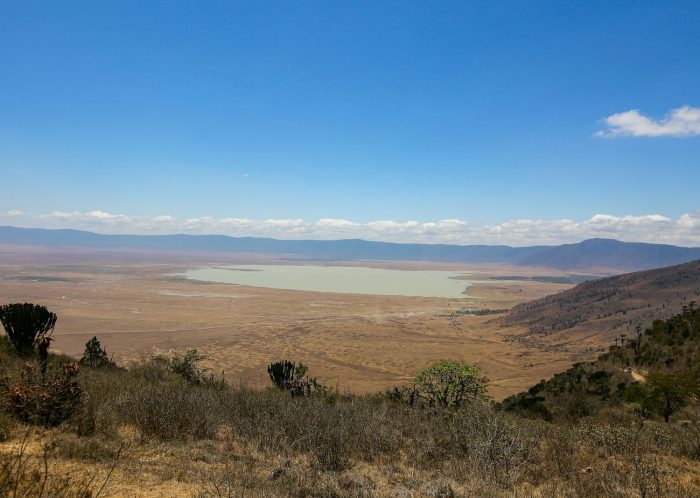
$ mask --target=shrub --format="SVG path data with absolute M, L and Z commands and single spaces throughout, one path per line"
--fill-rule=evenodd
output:
M 426 368 L 419 371 L 415 378 L 415 384 L 421 396 L 427 398 L 431 405 L 438 405 L 444 407 L 460 407 L 465 401 L 482 400 L 488 400 L 486 385 L 487 379 L 481 376 L 481 369 L 477 366 L 472 366 L 463 362 L 448 360 L 442 360 Z
M 88 369 L 82 371 L 79 379 L 81 388 L 81 397 L 79 405 L 71 420 L 73 426 L 77 434 L 81 436 L 91 436 L 97 434 L 112 436 L 116 435 L 117 418 L 119 414 L 115 411 L 115 401 L 127 386 L 128 379 L 134 374 L 125 370 L 109 369 Z
M 451 458 L 465 462 L 477 475 L 486 476 L 503 486 L 509 486 L 518 480 L 540 449 L 540 444 L 543 437 L 543 423 L 537 421 L 523 420 L 501 412 L 496 412 L 488 405 L 474 403 L 461 409 L 445 412 L 431 422 L 430 432 L 435 440 L 435 454 L 429 456 L 442 462 Z
M 0 306 L 0 321 L 19 354 L 26 356 L 32 354 L 35 341 L 38 334 L 49 336 L 55 325 L 57 318 L 55 314 L 49 311 L 46 307 L 29 303 L 17 303 Z
M 274 452 L 285 453 L 291 450 L 304 452 L 310 455 L 314 464 L 321 469 L 337 471 L 348 468 L 355 458 L 370 461 L 380 455 L 390 453 L 398 448 L 399 434 L 387 410 L 393 406 L 386 403 L 374 403 L 368 400 L 348 401 L 340 400 L 331 404 L 326 397 L 313 397 L 305 398 L 291 397 L 275 391 L 258 392 L 251 390 L 229 389 L 220 400 L 225 405 L 220 408 L 226 415 L 226 421 L 234 428 L 233 432 L 245 440 L 255 441 L 263 448 Z
M 85 435 L 103 434 L 108 436 L 116 434 L 118 426 L 131 425 L 137 428 L 143 437 L 153 437 L 163 440 L 181 440 L 213 437 L 223 416 L 220 398 L 222 390 L 209 389 L 207 384 L 194 384 L 182 381 L 180 375 L 172 372 L 169 364 L 163 358 L 155 358 L 133 365 L 129 371 L 112 369 L 106 370 L 91 370 L 83 379 L 85 394 L 79 411 L 74 419 L 74 423 L 79 433 Z
M 32 363 L 27 363 L 21 382 L 9 383 L 6 387 L 6 396 L 11 408 L 21 421 L 48 426 L 56 426 L 71 416 L 78 404 L 80 397 L 80 387 L 78 383 L 79 365 L 75 363 L 63 364 L 59 372 L 55 372 L 52 379 L 45 381 L 36 374 L 36 366 Z
M 205 371 L 197 363 L 206 358 L 206 356 L 199 353 L 196 349 L 186 351 L 184 355 L 176 353 L 170 358 L 170 367 L 173 372 L 179 375 L 188 382 L 192 384 L 200 384 Z
M 119 394 L 113 405 L 118 421 L 133 424 L 146 437 L 155 437 L 162 440 L 185 440 L 193 438 L 210 438 L 214 436 L 219 426 L 221 412 L 219 408 L 219 401 L 215 391 L 204 389 L 200 387 L 171 383 L 142 384 L 131 382 L 126 391 Z
M 169 360 L 158 356 L 132 365 L 129 370 L 115 369 L 89 369 L 81 377 L 83 392 L 79 409 L 71 421 L 77 433 L 82 436 L 117 436 L 119 427 L 131 425 L 138 430 L 143 438 L 152 437 L 162 440 L 183 440 L 213 437 L 216 432 L 225 413 L 221 399 L 223 389 L 209 389 L 209 384 L 194 384 L 183 381 L 182 377 L 171 370 Z
M 170 371 L 178 375 L 192 385 L 206 385 L 212 387 L 224 387 L 225 383 L 224 379 L 216 380 L 213 374 L 209 374 L 207 369 L 200 366 L 199 362 L 207 359 L 207 356 L 199 353 L 197 349 L 187 350 L 184 355 L 176 353 L 170 358 L 159 357 L 154 360 L 158 361 L 162 361 L 169 365 Z

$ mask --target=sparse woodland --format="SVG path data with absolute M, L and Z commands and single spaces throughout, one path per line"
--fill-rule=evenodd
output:
M 496 405 L 488 396 L 485 379 L 477 366 L 447 359 L 417 373 L 413 381 L 386 392 L 360 396 L 323 386 L 303 364 L 284 360 L 269 364 L 270 388 L 258 391 L 230 384 L 200 367 L 202 356 L 195 351 L 146 359 L 125 369 L 113 363 L 97 336 L 86 344 L 85 356 L 79 360 L 48 353 L 55 316 L 44 308 L 26 304 L 2 307 L 0 316 L 9 335 L 0 339 L 0 439 L 0 496 L 183 496 L 204 497 L 273 496 L 363 497 L 378 496 L 422 496 L 643 497 L 700 495 L 700 411 L 698 407 L 698 380 L 700 376 L 700 309 L 687 304 L 679 315 L 622 338 L 595 362 L 578 365 Z

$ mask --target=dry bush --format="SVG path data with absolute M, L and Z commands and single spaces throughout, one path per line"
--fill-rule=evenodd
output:
M 154 437 L 161 440 L 201 438 L 210 438 L 214 436 L 220 424 L 222 412 L 220 405 L 220 391 L 187 383 L 168 371 L 167 366 L 156 360 L 140 364 L 130 371 L 91 371 L 83 380 L 84 400 L 73 422 L 80 434 L 87 435 L 97 434 L 115 435 L 119 426 L 130 425 L 138 429 L 144 438 Z
M 219 401 L 217 393 L 186 386 L 163 383 L 159 384 L 133 385 L 114 400 L 114 408 L 120 422 L 133 425 L 146 437 L 155 437 L 162 440 L 200 438 L 210 438 L 214 436 L 219 426 L 220 418 Z
M 389 421 L 388 406 L 355 399 L 348 401 L 330 403 L 322 397 L 303 398 L 293 397 L 286 393 L 271 390 L 262 392 L 243 390 L 228 390 L 222 400 L 226 405 L 227 421 L 242 438 L 256 441 L 264 449 L 285 452 L 309 452 L 321 469 L 342 470 L 348 467 L 353 459 L 371 460 L 383 454 L 392 453 L 397 447 L 397 433 Z
M 81 401 L 71 421 L 73 428 L 78 435 L 85 436 L 91 436 L 97 434 L 116 436 L 116 428 L 119 422 L 114 403 L 117 398 L 123 391 L 128 375 L 126 371 L 97 369 L 84 369 L 80 376 L 81 392 Z
M 197 490 L 194 497 L 201 498 L 226 498 L 243 496 L 258 497 L 330 497 L 369 498 L 377 495 L 375 484 L 360 472 L 351 470 L 340 472 L 320 472 L 316 469 L 294 463 L 289 460 L 278 466 L 271 469 L 249 455 L 226 455 L 226 465 L 212 466 L 199 470 L 196 474 Z
M 542 446 L 542 451 L 539 462 L 529 468 L 529 475 L 533 481 L 542 483 L 552 480 L 569 480 L 584 468 L 581 452 L 581 446 L 574 431 L 569 426 L 550 426 L 547 431 Z
M 297 397 L 276 389 L 260 390 L 192 384 L 171 372 L 165 362 L 145 361 L 128 371 L 90 371 L 81 376 L 82 402 L 71 422 L 77 435 L 57 439 L 55 454 L 83 460 L 106 461 L 119 445 L 120 426 L 137 428 L 145 445 L 154 439 L 175 447 L 183 442 L 211 445 L 211 463 L 198 470 L 199 496 L 369 496 L 396 488 L 390 494 L 436 495 L 442 489 L 434 483 L 447 482 L 455 496 L 617 496 L 693 495 L 692 485 L 674 484 L 664 455 L 691 456 L 694 425 L 643 423 L 611 412 L 610 424 L 588 419 L 571 426 L 521 418 L 513 414 L 496 411 L 488 404 L 472 404 L 456 409 L 410 407 L 385 396 L 341 396 L 336 393 Z M 379 486 L 357 469 L 368 465 L 394 484 Z M 270 470 L 259 455 L 296 463 Z M 234 448 L 254 448 L 257 460 L 235 454 Z M 409 468 L 415 482 L 404 477 Z
M 45 380 L 37 371 L 36 365 L 30 362 L 26 364 L 23 374 L 19 380 L 6 379 L 2 387 L 11 408 L 20 420 L 30 423 L 51 426 L 56 426 L 71 416 L 78 404 L 80 396 L 80 389 L 77 378 L 79 371 L 79 365 L 73 362 L 62 365 L 50 374 L 49 378 Z
M 668 427 L 670 441 L 672 446 L 678 454 L 694 460 L 700 460 L 700 410 L 696 409 L 686 409 L 678 415 L 679 423 Z
M 410 450 L 411 460 L 418 462 L 425 466 L 439 466 L 444 462 L 458 462 L 459 471 L 483 476 L 504 488 L 509 488 L 522 477 L 527 466 L 535 462 L 540 454 L 544 426 L 540 422 L 518 419 L 508 414 L 493 411 L 488 405 L 474 404 L 459 410 L 438 411 L 421 421 L 413 414 L 408 414 L 409 418 L 404 420 L 405 438 Z

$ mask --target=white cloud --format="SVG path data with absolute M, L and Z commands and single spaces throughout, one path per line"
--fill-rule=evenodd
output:
M 327 239 L 356 238 L 394 242 L 527 245 L 571 243 L 594 237 L 613 238 L 620 240 L 662 243 L 700 247 L 700 210 L 683 214 L 676 219 L 659 214 L 617 216 L 598 213 L 585 221 L 566 219 L 551 220 L 517 219 L 491 224 L 485 224 L 453 219 L 424 222 L 414 221 L 379 220 L 362 223 L 344 219 L 322 218 L 317 221 L 308 221 L 301 219 L 277 219 L 255 220 L 234 217 L 218 218 L 213 217 L 181 218 L 169 215 L 149 216 L 132 216 L 101 211 L 77 212 L 56 211 L 45 214 L 34 214 L 14 210 L 0 213 L 0 224 L 29 227 L 62 228 L 81 229 L 104 233 L 159 234 L 185 233 L 194 234 L 222 234 L 234 236 L 252 236 L 288 239 Z
M 680 137 L 696 135 L 700 135 L 700 108 L 683 106 L 672 110 L 663 119 L 655 120 L 644 115 L 635 109 L 610 115 L 604 119 L 607 129 L 596 132 L 596 136 L 609 138 L 622 136 L 645 137 L 658 137 L 663 136 Z
M 360 226 L 360 225 L 351 221 L 343 219 L 323 218 L 317 221 L 317 225 L 321 227 L 338 228 L 347 228 Z

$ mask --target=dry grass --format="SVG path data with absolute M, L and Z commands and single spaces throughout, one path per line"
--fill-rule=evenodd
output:
M 146 361 L 129 370 L 82 370 L 83 397 L 78 412 L 60 428 L 41 430 L 14 423 L 10 441 L 0 444 L 0 455 L 5 469 L 19 458 L 24 462 L 20 481 L 31 497 L 42 483 L 70 496 L 94 496 L 110 474 L 101 496 L 312 496 L 327 497 L 414 496 L 492 496 L 573 497 L 692 496 L 700 493 L 700 465 L 689 441 L 698 434 L 692 422 L 669 426 L 647 422 L 643 428 L 629 424 L 624 413 L 608 414 L 606 421 L 587 420 L 575 426 L 550 424 L 494 411 L 488 404 L 473 404 L 457 411 L 412 408 L 383 395 L 354 396 L 335 394 L 298 399 L 276 389 L 255 390 L 226 386 L 191 385 L 168 370 L 164 362 Z M 698 414 L 689 408 L 684 415 L 686 421 Z

